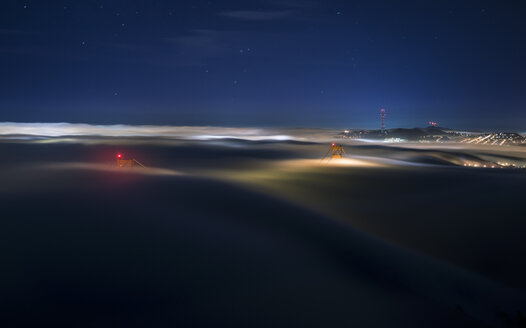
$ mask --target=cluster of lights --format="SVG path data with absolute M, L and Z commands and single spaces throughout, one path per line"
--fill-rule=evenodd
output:
M 487 165 L 489 164 L 472 163 L 464 163 L 463 165 L 466 167 L 473 167 L 492 168 L 496 168 L 499 166 L 493 165 L 495 164 Z M 499 167 L 501 168 L 503 167 L 501 166 Z
M 343 138 L 358 138 L 366 135 L 371 133 L 373 131 L 363 130 L 356 130 L 346 129 L 339 135 Z
M 463 164 L 464 167 L 485 168 L 490 168 L 494 169 L 495 168 L 521 168 L 526 168 L 526 165 L 517 165 L 507 162 L 487 163 L 474 163 L 468 162 Z
M 506 144 L 521 144 L 526 142 L 525 138 L 515 133 L 504 133 L 492 133 L 479 136 L 475 138 L 468 138 L 461 141 L 463 142 L 473 144 L 495 145 L 502 146 Z
M 526 168 L 526 165 L 517 165 L 512 163 L 506 162 L 497 162 L 500 166 L 504 167 L 519 168 Z

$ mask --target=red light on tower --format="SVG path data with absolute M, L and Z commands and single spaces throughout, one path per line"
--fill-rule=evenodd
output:
M 122 158 L 122 155 L 121 154 L 117 154 L 117 158 L 120 158 L 118 159 Z

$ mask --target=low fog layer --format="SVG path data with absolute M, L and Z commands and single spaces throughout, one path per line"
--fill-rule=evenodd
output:
M 0 182 L 1 232 L 6 270 L 1 271 L 3 317 L 11 323 L 59 323 L 70 326 L 78 317 L 87 318 L 88 325 L 100 325 L 113 317 L 125 322 L 147 322 L 153 316 L 159 325 L 193 326 L 225 322 L 234 327 L 254 326 L 254 317 L 264 326 L 320 326 L 341 324 L 382 327 L 395 324 L 406 327 L 465 327 L 516 322 L 525 311 L 526 266 L 522 259 L 526 249 L 523 238 L 526 226 L 520 215 L 526 177 L 522 169 L 515 167 L 483 168 L 484 163 L 524 163 L 526 155 L 521 147 L 501 147 L 405 144 L 393 145 L 343 142 L 346 153 L 343 159 L 328 159 L 329 141 L 315 138 L 309 141 L 181 138 L 179 130 L 176 136 L 89 136 L 30 138 L 0 137 Z M 116 154 L 138 159 L 146 168 L 117 168 Z
M 52 137 L 75 136 L 96 136 L 119 137 L 164 137 L 203 140 L 229 138 L 251 140 L 310 140 L 319 139 L 320 137 L 329 138 L 335 131 L 316 129 L 289 129 L 222 127 L 198 126 L 171 126 L 137 125 L 99 125 L 64 123 L 17 123 L 5 122 L 0 124 L 0 135 L 6 136 L 11 135 Z

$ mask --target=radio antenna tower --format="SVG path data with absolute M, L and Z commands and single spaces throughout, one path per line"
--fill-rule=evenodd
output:
M 382 134 L 383 132 L 384 134 L 386 130 L 385 126 L 385 122 L 386 112 L 384 108 L 380 109 L 380 117 L 381 124 L 380 126 Z

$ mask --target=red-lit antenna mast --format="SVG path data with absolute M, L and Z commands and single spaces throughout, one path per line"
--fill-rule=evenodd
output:
M 380 114 L 381 126 L 380 126 L 382 134 L 383 132 L 384 134 L 386 129 L 385 126 L 385 122 L 386 112 L 384 108 L 380 109 Z

